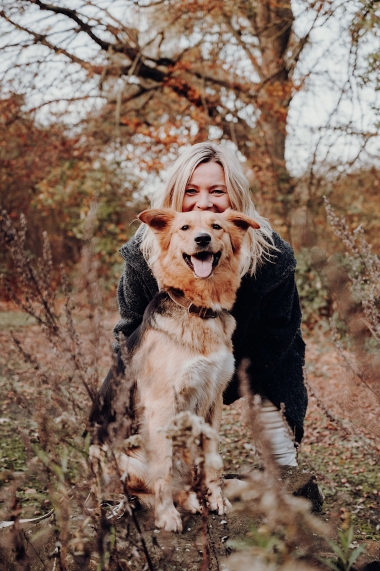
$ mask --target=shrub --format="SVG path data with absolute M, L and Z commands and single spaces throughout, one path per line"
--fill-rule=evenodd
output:
M 303 317 L 303 321 L 310 329 L 314 326 L 331 315 L 332 301 L 331 296 L 323 275 L 317 268 L 318 266 L 317 259 L 319 251 L 315 247 L 314 249 L 302 248 L 297 254 L 296 282 L 300 298 Z

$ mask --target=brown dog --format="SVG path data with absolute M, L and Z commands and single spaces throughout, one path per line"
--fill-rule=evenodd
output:
M 138 431 L 144 446 L 130 453 L 117 453 L 119 467 L 127 479 L 129 491 L 147 503 L 147 494 L 154 498 L 156 525 L 170 531 L 180 531 L 182 527 L 181 517 L 173 502 L 172 446 L 163 429 L 169 426 L 178 412 L 187 411 L 202 417 L 218 432 L 221 418 L 223 393 L 234 371 L 234 362 L 231 337 L 235 327 L 235 320 L 229 312 L 233 305 L 240 282 L 239 263 L 242 243 L 248 227 L 259 229 L 257 222 L 243 214 L 229 209 L 221 214 L 210 212 L 196 212 L 178 213 L 170 209 L 153 209 L 142 212 L 139 217 L 155 234 L 160 252 L 153 265 L 153 273 L 161 290 L 147 307 L 141 326 L 127 341 L 127 356 L 125 364 L 125 379 L 133 379 L 135 386 L 134 413 L 138 421 Z M 206 466 L 205 477 L 208 492 L 207 499 L 210 509 L 224 514 L 225 506 L 221 492 L 218 469 Z M 199 506 L 194 493 L 185 494 L 181 492 L 177 498 L 185 508 L 193 512 L 198 511 Z M 217 453 L 217 441 L 209 438 L 207 454 Z

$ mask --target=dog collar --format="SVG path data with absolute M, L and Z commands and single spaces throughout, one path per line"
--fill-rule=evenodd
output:
M 215 311 L 210 308 L 195 305 L 187 298 L 177 290 L 170 288 L 165 291 L 174 302 L 184 308 L 187 309 L 188 313 L 196 315 L 203 319 L 216 318 L 222 311 Z

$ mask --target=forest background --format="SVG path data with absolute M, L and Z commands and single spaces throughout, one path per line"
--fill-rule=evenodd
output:
M 66 287 L 61 282 L 59 265 L 63 263 L 72 282 L 78 279 L 91 232 L 91 259 L 96 262 L 95 280 L 102 292 L 102 305 L 115 315 L 115 287 L 123 266 L 118 250 L 136 230 L 136 214 L 146 207 L 155 188 L 163 183 L 167 169 L 185 146 L 207 139 L 231 146 L 238 154 L 251 185 L 253 199 L 258 210 L 294 248 L 298 262 L 297 279 L 304 315 L 304 332 L 315 355 L 331 351 L 326 340 L 331 316 L 335 319 L 334 339 L 355 355 L 360 393 L 368 389 L 379 407 L 379 386 L 372 359 L 378 359 L 379 322 L 376 255 L 380 247 L 378 228 L 380 171 L 379 162 L 379 3 L 375 1 L 299 0 L 292 2 L 281 0 L 172 0 L 74 1 L 47 3 L 36 0 L 1 0 L 0 180 L 1 205 L 16 230 L 23 234 L 23 214 L 27 221 L 26 255 L 31 264 L 46 254 L 44 231 L 49 235 L 52 257 L 51 286 L 63 299 Z M 19 263 L 5 246 L 0 252 L 0 271 L 3 276 L 2 301 L 5 314 L 14 307 L 9 302 L 24 295 Z M 372 248 L 355 250 L 354 240 L 362 237 L 359 224 Z M 347 226 L 325 211 L 324 195 L 337 215 L 345 215 Z M 334 393 L 328 393 L 323 405 L 330 416 Z M 352 414 L 343 418 L 359 430 Z M 3 230 L 4 243 L 10 245 L 10 234 Z M 99 383 L 105 366 L 92 381 Z M 379 427 L 372 424 L 373 436 Z

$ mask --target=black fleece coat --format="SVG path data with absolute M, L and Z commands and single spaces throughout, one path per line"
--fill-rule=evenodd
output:
M 250 362 L 249 375 L 252 391 L 266 397 L 279 409 L 283 403 L 285 409 L 285 415 L 295 434 L 296 441 L 300 442 L 303 435 L 303 425 L 307 404 L 307 392 L 304 384 L 303 373 L 305 346 L 300 333 L 301 315 L 299 300 L 294 277 L 296 263 L 292 249 L 278 234 L 274 233 L 274 243 L 279 250 L 271 262 L 266 262 L 258 268 L 255 276 L 245 275 L 242 280 L 232 312 L 237 324 L 233 337 L 234 354 L 237 368 L 242 359 L 248 358 Z M 127 337 L 140 325 L 146 307 L 158 291 L 158 285 L 139 248 L 139 233 L 121 248 L 120 252 L 126 263 L 124 271 L 119 283 L 117 295 L 121 319 L 114 329 L 115 337 L 119 343 L 119 331 Z M 239 397 L 238 382 L 235 375 L 224 393 L 224 402 L 229 405 Z

